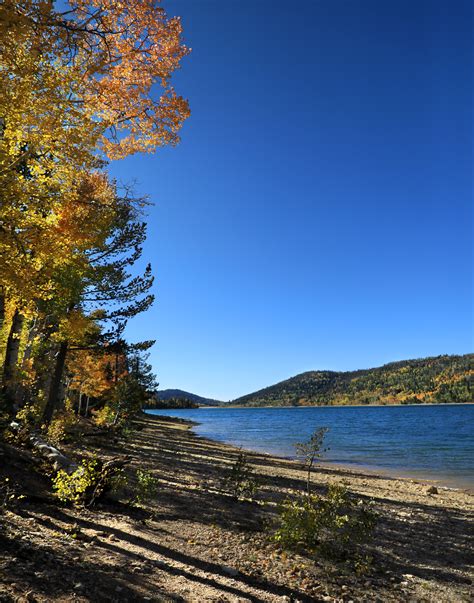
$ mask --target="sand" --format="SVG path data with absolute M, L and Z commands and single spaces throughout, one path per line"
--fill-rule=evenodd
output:
M 323 493 L 330 482 L 344 484 L 353 495 L 373 502 L 379 517 L 374 540 L 363 553 L 374 558 L 366 573 L 356 574 L 353 562 L 334 562 L 299 552 L 282 551 L 272 539 L 279 501 L 305 487 L 306 473 L 298 462 L 250 452 L 247 456 L 261 485 L 255 501 L 238 501 L 221 491 L 222 480 L 240 452 L 234 447 L 197 437 L 186 422 L 150 416 L 139 419 L 137 432 L 127 441 L 110 442 L 104 449 L 103 439 L 86 438 L 82 454 L 96 452 L 102 456 L 131 455 L 131 468 L 148 468 L 159 481 L 157 498 L 137 509 L 118 501 L 107 503 L 92 511 L 81 511 L 61 506 L 49 495 L 47 482 L 39 476 L 25 487 L 27 498 L 0 515 L 0 601 L 183 601 L 188 602 L 307 601 L 374 602 L 412 601 L 453 602 L 472 601 L 474 495 L 467 490 L 437 487 L 437 493 L 428 493 L 431 483 L 332 466 L 317 467 L 313 478 L 315 492 Z M 19 479 L 28 461 L 26 453 L 9 468 Z

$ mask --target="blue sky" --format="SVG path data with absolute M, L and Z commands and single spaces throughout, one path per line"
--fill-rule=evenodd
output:
M 399 359 L 472 351 L 472 6 L 470 1 L 354 1 L 178 0 L 162 2 L 168 13 L 182 16 L 186 42 L 194 50 L 174 79 L 176 90 L 190 100 L 192 114 L 182 131 L 182 144 L 149 156 L 135 156 L 113 164 L 110 171 L 122 182 L 136 181 L 136 192 L 150 196 L 149 236 L 144 252 L 155 268 L 157 300 L 152 310 L 131 322 L 127 333 L 131 340 L 157 338 L 150 357 L 162 388 L 176 387 L 226 401 L 306 370 L 366 368 Z

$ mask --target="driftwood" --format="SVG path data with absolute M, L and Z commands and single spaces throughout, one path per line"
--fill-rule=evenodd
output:
M 88 507 L 92 507 L 101 499 L 110 492 L 113 477 L 120 472 L 123 467 L 131 462 L 131 458 L 127 456 L 123 458 L 114 458 L 108 461 L 101 463 L 100 471 L 96 480 L 84 494 L 84 505 Z
M 61 469 L 65 471 L 69 474 L 73 473 L 78 467 L 76 463 L 67 457 L 56 448 L 48 443 L 35 432 L 31 432 L 27 437 L 27 441 L 31 448 L 39 453 L 44 459 L 50 463 L 56 471 Z M 17 434 L 21 433 L 23 428 L 20 423 L 13 421 L 10 424 L 10 429 Z
M 24 433 L 26 441 L 31 448 L 38 453 L 41 457 L 52 465 L 55 471 L 64 470 L 69 476 L 76 472 L 75 477 L 80 477 L 83 472 L 87 470 L 84 465 L 79 465 L 67 457 L 59 450 L 45 441 L 37 432 L 27 433 L 24 429 L 21 424 L 13 420 L 10 424 L 10 429 L 19 435 Z M 120 472 L 123 467 L 131 462 L 131 456 L 117 457 L 104 461 L 101 459 L 97 459 L 96 473 L 92 483 L 86 488 L 81 497 L 80 504 L 88 507 L 92 506 L 101 499 L 110 491 L 113 477 Z

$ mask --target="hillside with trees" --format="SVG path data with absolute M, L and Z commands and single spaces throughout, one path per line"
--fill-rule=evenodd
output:
M 308 405 L 313 406 L 367 404 L 416 404 L 439 403 L 462 403 L 473 402 L 474 392 L 474 353 L 461 356 L 448 355 L 395 362 L 377 368 L 345 372 L 323 371 L 312 371 L 303 373 L 274 385 L 233 400 L 232 405 L 261 406 L 299 406 Z
M 213 399 L 206 398 L 193 393 L 178 389 L 157 390 L 148 402 L 147 407 L 150 408 L 196 408 L 200 406 L 218 406 L 223 404 L 223 402 Z

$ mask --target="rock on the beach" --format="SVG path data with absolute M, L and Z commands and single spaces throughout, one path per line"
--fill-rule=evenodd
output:
M 234 577 L 238 576 L 239 572 L 238 570 L 232 567 L 228 566 L 221 566 L 221 570 L 226 574 L 230 576 Z
M 427 487 L 425 491 L 427 495 L 432 494 L 438 494 L 438 490 L 434 485 Z

